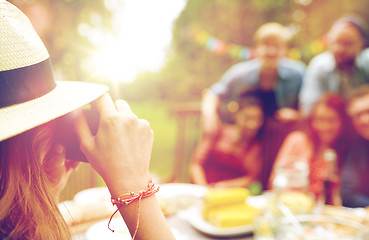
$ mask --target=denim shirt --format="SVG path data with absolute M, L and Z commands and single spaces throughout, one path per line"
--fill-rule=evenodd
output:
M 262 64 L 262 62 L 258 59 L 252 59 L 254 60 L 245 61 L 234 65 L 221 77 L 220 81 L 211 86 L 211 91 L 215 94 L 219 96 L 222 102 L 228 102 L 234 100 L 238 100 L 239 97 L 245 90 L 259 88 L 259 76 Z M 302 83 L 305 67 L 305 63 L 284 58 L 279 60 L 278 67 L 278 75 L 277 84 L 274 90 L 278 109 L 285 107 L 288 107 L 297 109 L 298 105 L 298 96 Z
M 343 73 L 337 69 L 335 60 L 333 55 L 331 52 L 327 51 L 313 58 L 307 68 L 303 84 L 301 90 L 299 98 L 301 112 L 305 115 L 308 115 L 314 105 L 319 99 L 324 92 L 336 92 L 340 94 L 345 98 L 353 88 L 362 84 L 369 82 L 369 49 L 366 49 L 356 57 L 354 71 L 350 74 Z M 345 77 L 349 81 L 349 85 L 344 85 L 344 81 Z

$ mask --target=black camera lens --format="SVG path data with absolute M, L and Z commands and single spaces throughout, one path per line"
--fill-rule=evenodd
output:
M 81 153 L 79 142 L 76 134 L 74 129 L 75 113 L 71 112 L 56 119 L 55 141 L 64 145 L 66 149 L 66 158 L 71 160 L 84 162 L 88 162 L 86 158 L 82 152 Z M 98 110 L 84 109 L 82 111 L 85 115 L 87 119 L 88 124 L 93 135 L 95 135 L 97 131 L 99 124 L 100 119 Z

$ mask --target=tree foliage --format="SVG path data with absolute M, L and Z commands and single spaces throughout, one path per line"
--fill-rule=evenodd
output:
M 153 99 L 159 99 L 169 101 L 197 101 L 201 99 L 203 90 L 214 84 L 229 67 L 243 59 L 220 52 L 209 51 L 208 42 L 201 44 L 195 40 L 196 30 L 206 31 L 213 37 L 221 40 L 228 44 L 233 44 L 253 48 L 253 35 L 257 28 L 264 23 L 273 21 L 281 23 L 295 30 L 296 34 L 291 42 L 291 47 L 298 49 L 298 57 L 306 63 L 322 49 L 316 41 L 323 38 L 334 20 L 347 13 L 354 13 L 360 15 L 369 23 L 369 1 L 365 0 L 231 0 L 187 0 L 186 6 L 173 25 L 173 41 L 167 56 L 167 62 L 160 72 L 154 73 L 149 72 L 141 74 L 134 82 L 127 84 L 120 84 L 120 96 L 129 100 L 141 101 Z M 90 56 L 94 46 L 81 32 L 81 26 L 103 29 L 107 32 L 111 31 L 110 21 L 111 13 L 105 6 L 106 0 L 15 0 L 11 0 L 29 15 L 39 17 L 40 33 L 49 50 L 57 72 L 62 72 L 66 80 L 79 80 L 100 81 L 83 68 L 84 60 Z M 46 9 L 47 14 L 39 15 L 40 9 Z
M 186 6 L 176 21 L 173 30 L 173 40 L 167 62 L 165 66 L 160 73 L 139 76 L 135 82 L 129 87 L 131 95 L 135 95 L 135 99 L 147 99 L 151 96 L 155 98 L 159 97 L 165 100 L 178 101 L 197 101 L 201 100 L 203 90 L 215 83 L 230 66 L 242 60 L 225 54 L 218 54 L 209 50 L 206 45 L 202 45 L 194 41 L 194 30 L 200 29 L 225 42 L 253 48 L 253 34 L 260 25 L 267 22 L 278 22 L 295 30 L 296 34 L 291 42 L 291 48 L 299 49 L 300 59 L 306 63 L 320 50 L 321 46 L 316 46 L 316 41 L 323 38 L 333 22 L 343 14 L 352 13 L 359 15 L 369 22 L 369 15 L 365 12 L 369 7 L 369 1 L 363 0 L 354 1 L 348 0 L 327 0 L 323 1 L 311 0 L 188 0 Z M 145 88 L 150 89 L 151 95 L 149 95 Z M 146 94 L 140 95 L 140 91 Z
M 94 46 L 88 38 L 81 33 L 81 25 L 91 29 L 96 28 L 104 29 L 107 31 L 111 31 L 110 19 L 111 13 L 106 7 L 103 0 L 18 0 L 9 0 L 27 15 L 49 51 L 58 78 L 62 78 L 66 80 L 80 80 L 90 79 L 88 73 L 84 72 L 82 65 L 84 60 L 89 57 L 94 49 Z

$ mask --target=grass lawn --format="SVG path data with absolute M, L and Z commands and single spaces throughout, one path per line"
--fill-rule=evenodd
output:
M 133 110 L 139 118 L 145 119 L 149 121 L 153 130 L 155 135 L 150 168 L 151 171 L 159 176 L 162 181 L 168 181 L 172 176 L 173 164 L 175 160 L 177 138 L 178 134 L 178 116 L 172 115 L 169 109 L 174 105 L 161 102 L 154 103 L 136 103 L 131 105 Z M 191 155 L 198 140 L 200 135 L 200 124 L 198 116 L 191 116 L 186 118 L 185 130 L 185 141 L 183 171 L 182 176 L 175 176 L 183 182 L 188 182 L 189 180 L 188 166 Z

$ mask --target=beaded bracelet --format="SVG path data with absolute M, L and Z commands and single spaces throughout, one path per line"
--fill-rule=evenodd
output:
M 115 231 L 114 230 L 110 228 L 110 223 L 113 217 L 119 210 L 123 205 L 128 205 L 136 200 L 138 200 L 137 213 L 137 222 L 136 227 L 132 240 L 135 238 L 138 229 L 140 217 L 140 203 L 141 199 L 149 197 L 153 195 L 159 191 L 159 187 L 158 187 L 153 183 L 151 177 L 148 182 L 148 185 L 146 190 L 138 191 L 140 192 L 131 192 L 120 195 L 116 198 L 111 197 L 111 201 L 113 205 L 117 205 L 118 209 L 113 213 L 109 220 L 108 227 L 113 233 Z

